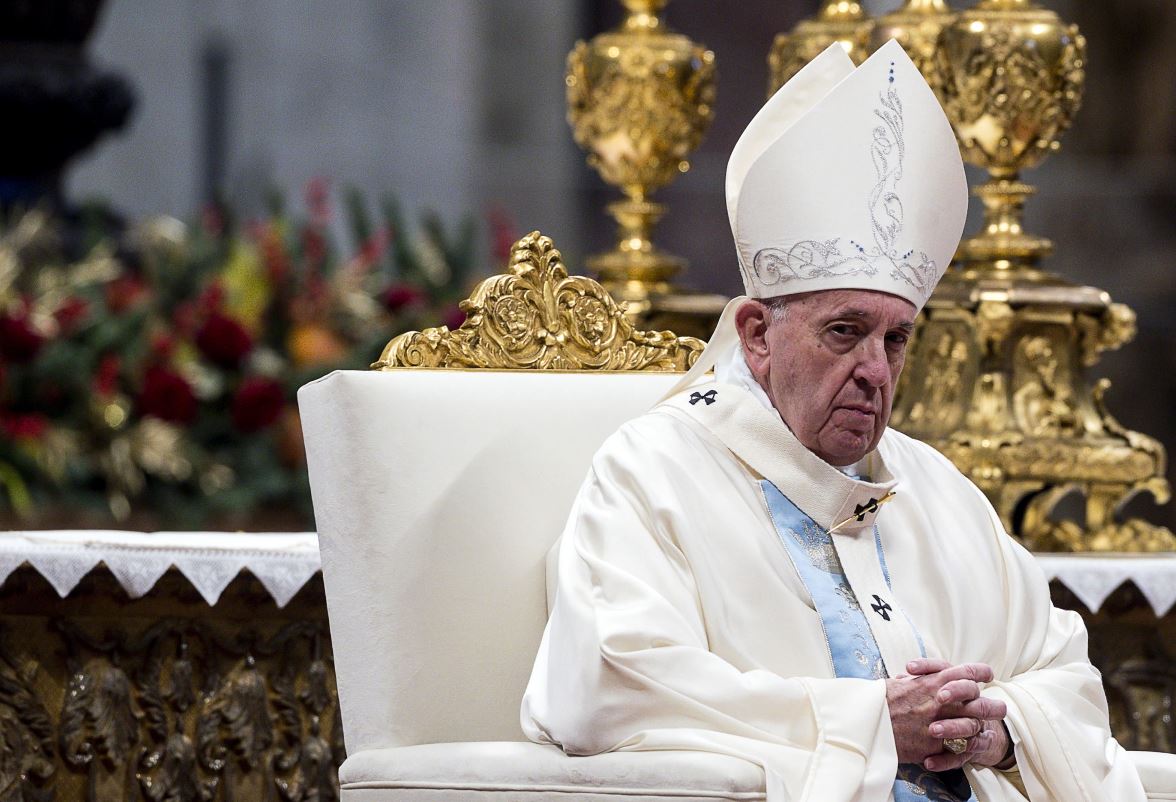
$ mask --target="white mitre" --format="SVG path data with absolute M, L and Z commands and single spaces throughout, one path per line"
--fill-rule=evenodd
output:
M 733 313 L 748 298 L 767 298 L 832 289 L 876 290 L 902 297 L 921 309 L 951 261 L 965 222 L 969 192 L 954 132 L 937 98 L 900 45 L 892 39 L 857 68 L 839 44 L 832 45 L 781 88 L 756 115 L 735 146 L 727 169 L 726 200 L 746 295 L 733 299 L 727 306 L 705 352 L 679 387 L 688 385 L 717 363 L 725 365 L 739 346 Z

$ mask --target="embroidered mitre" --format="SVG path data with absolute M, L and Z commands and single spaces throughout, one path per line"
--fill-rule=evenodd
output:
M 936 97 L 901 46 L 891 40 L 856 69 L 839 44 L 830 47 L 773 96 L 752 121 L 732 153 L 725 184 L 728 210 L 746 293 L 759 298 L 833 289 L 874 289 L 903 297 L 921 309 L 951 260 L 965 223 L 968 191 L 959 149 L 951 125 Z
M 834 43 L 776 92 L 749 124 L 731 154 L 726 177 L 726 201 L 746 295 L 735 298 L 727 306 L 704 353 L 668 396 L 690 385 L 717 364 L 721 372 L 739 348 L 734 312 L 749 297 L 764 298 L 834 289 L 859 289 L 885 292 L 902 297 L 921 310 L 951 261 L 965 222 L 969 194 L 961 157 L 951 125 L 936 97 L 902 47 L 892 39 L 856 69 L 841 45 Z

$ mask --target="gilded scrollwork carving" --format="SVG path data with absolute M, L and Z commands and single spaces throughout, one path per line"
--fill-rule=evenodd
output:
M 4 643 L 0 642 L 0 802 L 20 802 L 51 798 L 52 792 L 44 787 L 53 777 L 55 769 L 55 730 L 48 711 L 35 690 L 34 680 L 40 669 L 36 662 L 9 656 Z
M 1106 379 L 1091 386 L 1085 375 L 1086 355 L 1120 345 L 1133 331 L 1133 314 L 1108 303 L 1103 308 L 1067 305 L 1063 288 L 1056 303 L 1016 304 L 1006 298 L 981 300 L 968 307 L 933 299 L 918 330 L 892 416 L 897 427 L 936 446 L 986 492 L 1008 530 L 1033 549 L 1045 551 L 1162 551 L 1176 549 L 1176 537 L 1168 530 L 1139 519 L 1122 520 L 1118 512 L 1135 494 L 1150 493 L 1162 504 L 1169 498 L 1164 447 L 1150 437 L 1124 428 L 1105 408 Z M 1062 500 L 1075 493 L 1083 499 L 1082 513 L 1074 520 L 1058 514 Z
M 514 245 L 508 273 L 485 279 L 461 306 L 468 319 L 457 331 L 442 327 L 404 334 L 392 340 L 372 368 L 387 369 L 408 367 L 554 370 L 683 371 L 692 365 L 705 344 L 693 338 L 679 338 L 669 332 L 645 332 L 634 329 L 621 308 L 595 280 L 569 274 L 551 240 L 534 231 Z
M 54 800 L 147 800 L 151 802 L 227 802 L 234 799 L 280 799 L 289 802 L 329 802 L 338 798 L 337 768 L 344 756 L 324 608 L 316 621 L 264 621 L 256 623 L 160 617 L 122 620 L 114 613 L 99 621 L 61 616 L 1 616 L 3 628 L 17 627 L 18 635 L 0 637 L 0 802 L 50 802 Z

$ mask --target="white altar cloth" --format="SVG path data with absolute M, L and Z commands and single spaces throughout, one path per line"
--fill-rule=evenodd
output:
M 160 532 L 149 533 L 100 530 L 0 531 L 0 586 L 17 567 L 27 562 L 48 581 L 63 598 L 97 565 L 102 562 L 133 599 L 145 595 L 172 565 L 187 578 L 210 606 L 215 604 L 226 587 L 245 568 L 260 581 L 281 608 L 321 569 L 316 533 Z M 1110 594 L 1127 580 L 1135 583 L 1159 618 L 1168 613 L 1176 602 L 1176 553 L 1156 555 L 1131 555 L 1039 554 L 1035 556 L 1048 578 L 1058 580 L 1093 612 L 1097 612 Z
M 215 605 L 223 590 L 245 568 L 259 580 L 281 608 L 321 569 L 316 533 L 156 532 L 152 533 L 98 530 L 43 531 L 13 531 L 0 533 L 0 586 L 20 564 L 28 562 L 64 597 L 101 561 L 133 599 L 146 594 L 172 565 L 182 573 L 210 606 Z

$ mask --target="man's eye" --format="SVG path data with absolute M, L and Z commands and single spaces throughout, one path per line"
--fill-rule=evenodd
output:
M 887 334 L 887 343 L 896 347 L 901 347 L 906 345 L 909 339 L 909 335 L 899 332 Z
M 839 336 L 847 337 L 856 335 L 856 331 L 852 326 L 845 324 L 835 324 L 828 329 L 833 334 Z

